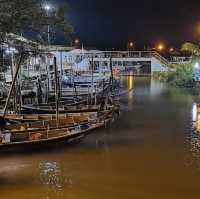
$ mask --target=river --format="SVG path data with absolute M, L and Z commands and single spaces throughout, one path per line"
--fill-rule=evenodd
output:
M 124 95 L 121 99 L 121 115 L 106 129 L 99 130 L 88 136 L 80 142 L 69 146 L 54 149 L 49 151 L 27 153 L 21 154 L 6 154 L 0 156 L 0 198 L 5 199 L 116 199 L 185 199 L 199 199 L 200 195 L 200 134 L 198 134 L 199 124 L 196 120 L 198 118 L 196 104 L 200 98 L 197 93 L 187 90 L 170 88 L 163 84 L 149 78 L 135 78 L 131 76 L 122 78 L 122 83 L 127 89 L 134 88 L 134 90 Z

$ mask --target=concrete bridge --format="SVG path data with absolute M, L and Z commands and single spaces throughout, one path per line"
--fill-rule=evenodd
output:
M 89 61 L 91 62 L 93 58 L 94 64 L 97 67 L 101 66 L 102 67 L 108 67 L 112 59 L 112 64 L 113 68 L 118 68 L 122 70 L 128 70 L 132 68 L 133 69 L 137 72 L 143 74 L 151 74 L 155 72 L 165 72 L 169 70 L 168 66 L 169 66 L 170 62 L 155 51 L 89 51 L 83 54 L 82 56 L 82 60 L 83 58 L 91 60 Z

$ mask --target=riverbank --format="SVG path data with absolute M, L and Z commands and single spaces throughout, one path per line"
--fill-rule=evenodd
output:
M 164 82 L 170 85 L 171 86 L 182 88 L 193 88 L 197 86 L 199 86 L 194 82 L 193 78 L 195 74 L 194 66 L 193 68 L 192 66 L 188 64 L 186 65 L 179 65 L 174 67 L 169 70 L 171 71 L 165 72 L 157 72 L 153 74 L 153 76 L 154 78 L 160 80 L 158 81 Z

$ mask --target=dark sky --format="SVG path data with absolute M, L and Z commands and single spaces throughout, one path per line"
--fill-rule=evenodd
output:
M 135 41 L 138 48 L 143 48 L 143 46 L 152 46 L 161 41 L 165 42 L 167 45 L 178 47 L 183 41 L 198 41 L 198 36 L 195 32 L 198 21 L 200 22 L 200 0 L 144 0 L 67 0 L 71 8 L 70 13 L 70 19 L 75 28 L 75 33 L 76 37 L 80 38 L 84 45 L 89 46 L 93 46 L 102 49 L 106 49 L 117 48 L 121 49 L 126 48 L 126 43 L 130 40 Z M 66 1 L 64 0 L 56 0 L 59 1 Z M 199 42 L 200 40 L 200 33 L 199 35 Z

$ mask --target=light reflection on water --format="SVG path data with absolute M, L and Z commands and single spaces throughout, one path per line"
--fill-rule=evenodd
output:
M 192 116 L 192 122 L 190 134 L 188 137 L 189 139 L 188 138 L 190 145 L 190 150 L 192 155 L 192 159 L 191 161 L 196 164 L 197 164 L 197 168 L 200 169 L 200 114 L 198 110 L 198 105 L 197 103 L 193 103 L 191 114 Z
M 0 157 L 0 190 L 1 198 L 10 199 L 14 197 L 22 199 L 32 198 L 47 199 L 64 199 L 69 198 L 80 199 L 100 199 L 104 198 L 115 199 L 131 198 L 152 199 L 169 199 L 185 198 L 198 199 L 200 194 L 200 143 L 199 122 L 200 117 L 197 110 L 197 102 L 193 95 L 187 91 L 169 88 L 162 84 L 149 78 L 137 78 L 130 76 L 122 79 L 122 84 L 129 89 L 133 87 L 134 91 L 126 94 L 121 98 L 122 108 L 122 112 L 120 118 L 112 124 L 112 128 L 99 130 L 87 137 L 81 142 L 62 149 L 58 148 L 48 152 L 19 155 L 7 156 Z
M 127 76 L 128 88 L 129 92 L 128 90 L 128 103 L 129 107 L 131 103 L 132 105 L 134 98 L 134 94 L 133 96 L 134 89 L 133 91 L 134 85 L 134 76 L 130 75 L 131 76 Z
M 40 179 L 43 185 L 51 186 L 52 187 L 59 191 L 62 190 L 62 172 L 60 166 L 61 165 L 57 162 L 42 162 L 44 163 L 40 163 L 39 168 L 41 172 L 40 175 Z

